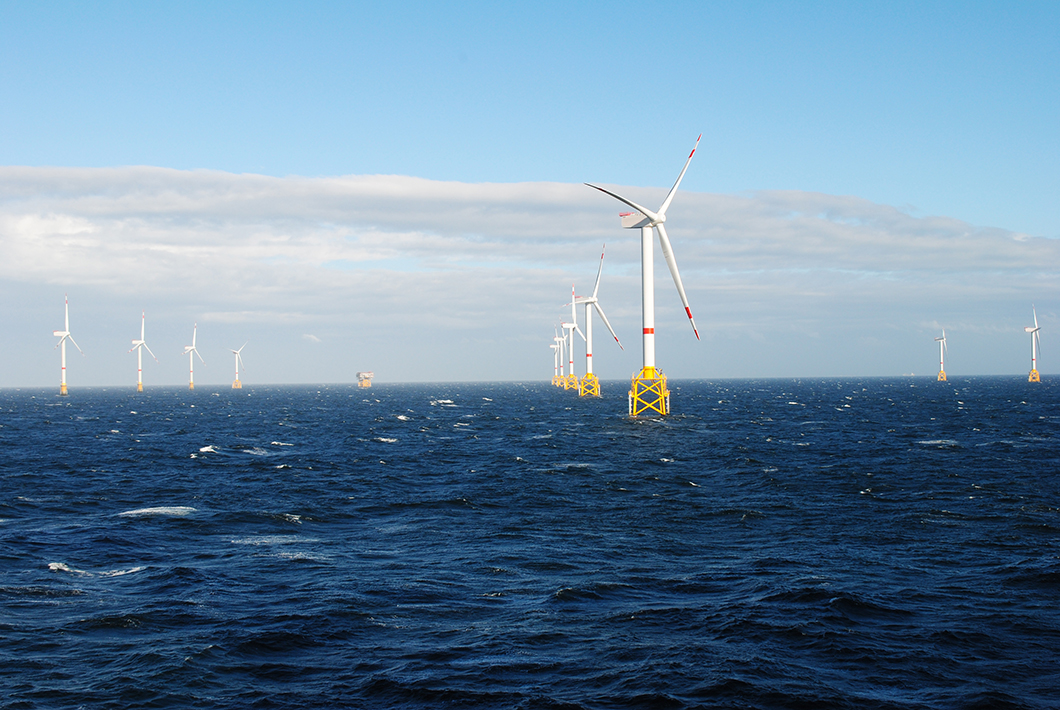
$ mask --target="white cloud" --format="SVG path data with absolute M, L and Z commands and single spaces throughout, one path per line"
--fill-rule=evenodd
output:
M 90 290 L 102 299 L 148 301 L 176 322 L 193 319 L 218 329 L 265 328 L 311 343 L 365 343 L 371 358 L 398 347 L 410 354 L 386 357 L 404 379 L 530 378 L 551 367 L 551 325 L 562 317 L 571 279 L 586 289 L 595 276 L 599 244 L 609 243 L 601 299 L 627 347 L 624 354 L 599 353 L 605 376 L 624 376 L 635 367 L 639 351 L 639 250 L 636 233 L 618 228 L 619 203 L 580 184 L 464 184 L 398 176 L 287 178 L 141 167 L 98 169 L 0 167 L 0 282 L 10 289 Z M 659 329 L 674 329 L 660 345 L 685 376 L 795 374 L 847 359 L 828 353 L 849 351 L 843 328 L 864 328 L 871 333 L 920 331 L 933 321 L 967 332 L 1004 332 L 1011 312 L 1021 318 L 1033 299 L 1048 324 L 1056 300 L 1060 242 L 994 229 L 982 229 L 947 217 L 917 217 L 858 198 L 786 191 L 738 195 L 679 193 L 666 222 L 701 331 L 710 344 L 696 350 L 660 258 L 657 273 Z M 666 190 L 622 187 L 620 192 L 648 205 L 660 203 Z M 774 351 L 772 369 L 746 357 L 755 342 Z M 905 346 L 882 350 L 872 363 L 900 362 Z M 820 340 L 823 356 L 798 349 Z M 277 360 L 293 347 L 276 345 Z M 276 367 L 279 382 L 292 369 Z M 776 367 L 781 348 L 791 356 Z

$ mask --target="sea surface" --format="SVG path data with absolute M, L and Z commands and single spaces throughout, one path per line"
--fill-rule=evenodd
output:
M 672 417 L 628 419 L 625 382 L 605 382 L 600 399 L 583 399 L 545 383 L 395 385 L 131 391 L 126 389 L 0 390 L 0 708 L 1060 708 L 1060 384 L 1011 378 L 672 381 Z

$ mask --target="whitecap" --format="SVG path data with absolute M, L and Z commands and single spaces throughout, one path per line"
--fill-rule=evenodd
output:
M 296 535 L 277 535 L 269 535 L 251 536 L 240 538 L 231 539 L 232 544 L 255 546 L 279 545 L 296 544 L 315 541 Z
M 137 516 L 163 515 L 174 516 L 186 516 L 198 511 L 196 508 L 187 506 L 162 506 L 158 507 L 153 507 L 124 511 L 117 515 L 130 517 Z
M 395 438 L 381 437 L 376 437 L 372 440 L 384 443 L 395 443 L 399 440 Z
M 293 444 L 281 442 L 279 441 L 273 441 L 269 444 L 276 446 L 293 446 Z
M 956 447 L 960 445 L 956 440 L 944 439 L 937 440 L 925 440 L 916 442 L 919 444 L 928 446 L 945 447 Z
M 81 570 L 69 567 L 66 563 L 60 562 L 53 562 L 48 564 L 49 570 L 54 571 L 66 572 L 80 575 L 89 576 L 91 573 Z
M 212 444 L 199 448 L 199 452 L 206 453 L 212 453 L 218 451 Z
M 105 577 L 116 577 L 134 573 L 144 570 L 146 566 L 138 566 L 132 568 L 115 570 L 99 573 L 98 576 Z
M 244 449 L 243 453 L 256 456 L 266 456 L 269 452 L 259 447 L 253 447 L 248 449 Z

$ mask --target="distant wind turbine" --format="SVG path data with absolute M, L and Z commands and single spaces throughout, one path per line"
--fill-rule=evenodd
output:
M 559 355 L 558 350 L 559 346 L 554 342 L 549 346 L 554 352 L 554 368 L 553 383 L 554 385 L 558 377 L 559 369 Z
M 242 387 L 239 377 L 239 369 L 242 364 L 241 355 L 240 353 L 247 343 L 245 342 L 243 346 L 237 350 L 229 349 L 235 355 L 235 379 L 232 386 L 233 389 L 241 389 Z
M 699 143 L 700 135 L 676 181 L 658 211 L 654 212 L 628 199 L 606 189 L 590 183 L 585 184 L 615 198 L 632 208 L 635 212 L 621 214 L 622 227 L 641 229 L 642 287 L 643 363 L 641 372 L 633 377 L 629 397 L 629 414 L 633 416 L 650 411 L 663 415 L 669 414 L 669 392 L 666 386 L 666 377 L 655 365 L 654 278 L 652 229 L 658 231 L 661 249 L 695 335 L 699 337 L 664 224 L 667 211 Z
M 1031 334 L 1032 354 L 1032 369 L 1029 375 L 1028 382 L 1040 382 L 1040 376 L 1036 366 L 1037 355 L 1040 350 L 1040 328 L 1037 322 L 1036 311 L 1032 304 L 1032 312 L 1034 319 L 1034 326 L 1025 326 L 1025 332 Z
M 137 392 L 143 392 L 142 375 L 142 349 L 146 348 L 153 358 L 158 362 L 157 358 L 146 344 L 145 339 L 145 312 L 142 312 L 141 335 L 139 340 L 135 339 L 131 341 L 133 345 L 129 352 L 136 351 L 138 356 L 138 381 Z
M 941 382 L 943 381 L 947 381 L 947 377 L 944 366 L 944 355 L 947 348 L 946 343 L 946 338 L 944 328 L 941 337 L 935 337 L 934 340 L 939 343 L 940 349 L 940 369 L 937 380 Z
M 563 386 L 565 381 L 564 368 L 564 357 L 566 340 L 565 336 L 561 336 L 555 331 L 554 341 L 557 352 L 559 365 L 558 370 L 558 376 L 554 376 L 553 381 L 553 385 L 559 386 Z
M 66 375 L 66 341 L 69 340 L 78 350 L 83 356 L 83 353 L 70 334 L 69 317 L 68 296 L 64 295 L 65 301 L 65 328 L 61 331 L 53 331 L 54 336 L 60 337 L 59 343 L 57 343 L 56 348 L 61 348 L 61 384 L 60 395 L 64 396 L 68 395 Z
M 578 388 L 579 382 L 575 374 L 573 362 L 574 350 L 574 333 L 577 332 L 584 340 L 586 336 L 580 329 L 577 324 L 576 319 L 575 289 L 572 283 L 571 301 L 570 303 L 572 314 L 572 318 L 570 322 L 562 322 L 561 327 L 567 331 L 567 336 L 569 339 L 568 354 L 569 362 L 569 371 L 567 376 L 563 383 L 564 389 Z
M 197 323 L 193 325 L 193 340 L 192 345 L 184 347 L 184 354 L 189 355 L 189 390 L 194 390 L 194 357 L 197 356 L 204 365 L 204 361 L 196 348 L 196 339 Z
M 592 307 L 595 309 L 611 333 L 619 347 L 624 350 L 617 335 L 611 326 L 598 301 L 597 296 L 601 280 L 604 255 L 604 248 L 602 248 L 600 263 L 594 289 L 591 296 L 574 297 L 573 304 L 585 304 L 586 375 L 579 381 L 579 396 L 600 396 L 599 380 L 593 370 Z

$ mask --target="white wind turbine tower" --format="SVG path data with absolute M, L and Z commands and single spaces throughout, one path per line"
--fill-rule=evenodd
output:
M 642 285 L 643 365 L 641 372 L 633 377 L 629 400 L 629 415 L 635 416 L 643 412 L 653 411 L 662 415 L 669 414 L 669 393 L 666 387 L 666 377 L 656 368 L 655 357 L 654 287 L 654 271 L 652 229 L 658 230 L 660 246 L 697 339 L 699 337 L 664 225 L 667 211 L 699 143 L 700 135 L 675 183 L 657 212 L 653 212 L 634 202 L 604 188 L 586 182 L 586 185 L 612 196 L 637 211 L 621 214 L 623 228 L 641 228 Z
M 197 356 L 204 365 L 204 361 L 198 352 L 195 344 L 196 340 L 197 323 L 193 325 L 193 340 L 192 345 L 184 347 L 184 354 L 189 355 L 189 390 L 194 390 L 194 357 Z
M 142 375 L 142 349 L 146 348 L 153 358 L 158 362 L 157 358 L 146 344 L 144 337 L 145 319 L 145 312 L 142 312 L 141 335 L 139 340 L 135 339 L 131 341 L 133 346 L 129 352 L 136 350 L 138 357 L 138 383 L 137 392 L 143 392 Z
M 553 384 L 558 377 L 559 369 L 559 362 L 558 345 L 554 342 L 549 346 L 554 352 L 554 369 Z
M 239 369 L 242 364 L 241 355 L 240 353 L 247 343 L 245 342 L 243 346 L 237 350 L 229 349 L 235 355 L 235 379 L 232 386 L 233 389 L 241 389 L 242 386 L 239 377 Z
M 619 347 L 624 350 L 617 335 L 611 326 L 598 301 L 597 296 L 601 280 L 604 255 L 604 248 L 602 248 L 600 264 L 594 289 L 591 296 L 574 297 L 572 304 L 585 304 L 586 375 L 579 382 L 579 396 L 600 396 L 600 391 L 599 381 L 593 371 L 592 308 L 595 308 L 597 312 L 611 333 Z
M 69 319 L 68 296 L 64 295 L 65 301 L 65 328 L 61 331 L 53 331 L 54 336 L 60 337 L 60 340 L 56 347 L 61 349 L 61 384 L 60 395 L 64 396 L 68 395 L 66 375 L 66 341 L 69 340 L 84 356 L 84 354 L 73 339 L 70 333 Z
M 941 337 L 935 337 L 934 340 L 939 343 L 940 349 L 940 370 L 938 374 L 938 382 L 947 381 L 947 376 L 944 367 L 944 354 L 947 348 L 946 343 L 946 338 L 944 328 Z
M 1032 311 L 1034 319 L 1034 326 L 1025 326 L 1025 332 L 1031 334 L 1032 354 L 1032 369 L 1029 375 L 1028 382 L 1040 382 L 1040 376 L 1036 366 L 1037 355 L 1040 350 L 1040 329 L 1037 322 L 1036 311 L 1032 304 Z
M 574 332 L 577 332 L 584 340 L 586 336 L 581 331 L 577 324 L 576 319 L 575 290 L 572 283 L 572 296 L 570 305 L 572 310 L 572 317 L 571 322 L 562 322 L 561 327 L 567 331 L 567 337 L 569 337 L 568 353 L 569 363 L 569 372 L 563 383 L 564 389 L 578 388 L 579 384 L 577 376 L 575 375 L 573 363 L 574 341 Z

